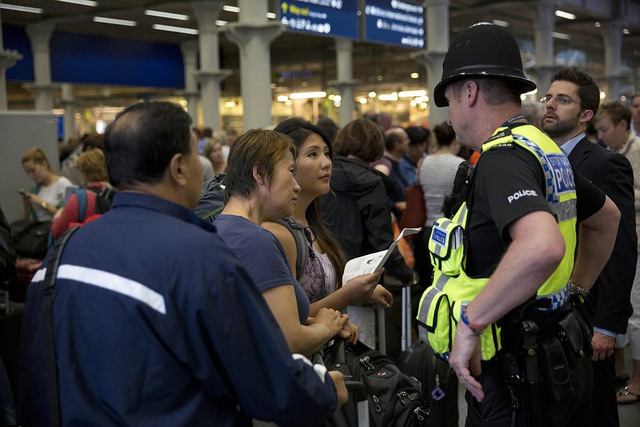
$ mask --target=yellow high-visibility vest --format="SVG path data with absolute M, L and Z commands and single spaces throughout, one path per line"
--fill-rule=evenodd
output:
M 428 247 L 434 270 L 433 284 L 425 291 L 421 299 L 418 316 L 420 338 L 429 343 L 436 353 L 447 359 L 452 347 L 457 323 L 463 306 L 470 303 L 483 289 L 490 278 L 470 278 L 465 271 L 466 257 L 465 230 L 468 220 L 468 208 L 465 202 L 451 220 L 442 218 L 435 222 L 431 232 Z M 555 217 L 565 241 L 565 254 L 557 268 L 538 290 L 537 297 L 550 299 L 551 308 L 562 305 L 568 296 L 568 284 L 573 268 L 576 243 L 576 192 L 572 168 L 567 158 L 550 138 L 531 125 L 523 125 L 511 129 L 507 127 L 499 128 L 491 139 L 482 146 L 482 153 L 497 147 L 515 144 L 528 150 L 538 159 L 545 174 L 547 203 Z M 495 323 L 488 326 L 481 336 L 481 360 L 491 360 L 501 348 L 501 328 Z

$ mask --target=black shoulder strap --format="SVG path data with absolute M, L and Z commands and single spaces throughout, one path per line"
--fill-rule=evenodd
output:
M 279 224 L 287 228 L 290 232 L 295 240 L 297 252 L 295 271 L 296 269 L 296 277 L 298 281 L 304 272 L 304 268 L 307 262 L 308 258 L 315 258 L 316 254 L 315 253 L 308 243 L 312 243 L 315 239 L 311 237 L 310 227 L 306 227 L 289 216 L 285 218 L 274 220 Z M 325 294 L 325 279 L 324 270 L 321 262 L 319 264 L 322 270 L 320 298 L 324 298 Z
M 52 314 L 55 295 L 55 291 L 54 287 L 60 260 L 64 247 L 69 238 L 79 227 L 75 226 L 66 231 L 56 242 L 51 250 L 50 256 L 47 264 L 43 288 L 44 296 L 42 309 L 45 346 L 47 366 L 50 413 L 51 426 L 56 427 L 61 424 L 59 395 L 58 384 L 58 375 L 56 361 Z

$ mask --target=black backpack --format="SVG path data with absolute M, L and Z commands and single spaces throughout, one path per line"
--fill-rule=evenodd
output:
M 98 188 L 93 187 L 85 189 L 79 189 L 75 191 L 76 196 L 78 200 L 78 223 L 83 225 L 87 204 L 87 197 L 86 192 L 91 191 L 96 194 L 95 212 L 91 219 L 87 218 L 87 223 L 92 219 L 105 213 L 111 208 L 116 191 L 116 190 L 109 186 Z
M 227 174 L 221 173 L 215 175 L 212 179 L 205 181 L 203 184 L 201 195 L 198 204 L 192 211 L 200 218 L 212 223 L 224 208 L 226 204 L 225 191 L 226 187 L 225 182 Z
M 357 381 L 364 383 L 368 393 L 369 418 L 371 426 L 400 427 L 426 426 L 430 413 L 429 406 L 420 393 L 421 386 L 418 380 L 403 373 L 388 356 L 359 342 L 355 345 L 346 345 L 343 340 L 336 339 L 322 351 L 322 363 L 330 370 L 337 370 Z M 354 417 L 356 413 L 355 402 L 350 401 L 325 425 L 330 426 L 346 426 L 355 425 Z
M 225 186 L 226 174 L 221 173 L 216 175 L 211 179 L 204 182 L 200 199 L 193 212 L 200 218 L 207 221 L 214 222 L 215 218 L 220 214 L 226 205 Z M 304 267 L 309 257 L 315 257 L 315 255 L 309 246 L 307 242 L 312 242 L 311 232 L 305 226 L 290 218 L 282 218 L 274 221 L 287 228 L 293 236 L 295 241 L 297 250 L 296 269 L 296 278 L 299 279 L 304 271 Z M 321 288 L 324 290 L 324 283 Z

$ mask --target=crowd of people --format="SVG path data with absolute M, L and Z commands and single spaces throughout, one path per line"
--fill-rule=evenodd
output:
M 412 286 L 424 298 L 414 304 L 415 333 L 449 363 L 467 390 L 467 425 L 619 426 L 617 405 L 640 401 L 640 147 L 640 95 L 633 97 L 631 110 L 618 101 L 600 104 L 599 89 L 592 77 L 575 67 L 557 71 L 537 105 L 522 105 L 520 95 L 536 87 L 524 74 L 517 42 L 505 28 L 481 23 L 459 33 L 445 56 L 442 79 L 433 92 L 436 106 L 449 108 L 448 121 L 427 127 L 396 124 L 389 112 L 369 113 L 339 127 L 326 116 L 315 124 L 300 118 L 285 119 L 272 130 L 248 130 L 240 135 L 196 128 L 183 108 L 167 102 L 142 102 L 122 110 L 101 137 L 72 140 L 58 176 L 40 148 L 29 149 L 21 161 L 35 188 L 22 192 L 25 219 L 52 222 L 53 247 L 28 288 L 21 345 L 18 420 L 25 426 L 84 424 L 242 425 L 253 419 L 285 425 L 319 425 L 348 400 L 343 375 L 310 362 L 309 358 L 335 337 L 376 347 L 375 305 L 397 310 L 397 286 Z M 387 249 L 398 235 L 393 231 L 406 209 L 406 189 L 415 184 L 421 186 L 427 215 L 421 237 L 407 243 L 416 256 L 413 264 L 395 251 L 382 269 L 343 281 L 346 261 Z M 225 173 L 225 207 L 211 225 L 192 214 L 206 181 Z M 117 189 L 111 208 L 98 221 L 86 221 L 97 213 L 98 190 Z M 462 169 L 467 182 L 458 202 L 447 206 Z M 446 323 L 428 320 L 443 310 L 436 295 L 446 294 Z M 54 314 L 47 320 L 42 307 L 51 299 L 50 286 L 55 286 Z M 632 372 L 627 371 L 622 348 L 631 346 Z M 393 323 L 387 332 L 390 343 L 401 343 Z M 299 247 L 291 227 L 304 231 L 305 244 Z M 80 208 L 79 187 L 86 188 L 86 208 Z M 455 239 L 451 225 L 461 228 L 464 238 Z M 392 344 L 387 353 L 397 359 L 401 351 Z M 77 222 L 85 224 L 70 235 L 64 232 Z M 596 131 L 595 143 L 586 136 L 590 124 Z

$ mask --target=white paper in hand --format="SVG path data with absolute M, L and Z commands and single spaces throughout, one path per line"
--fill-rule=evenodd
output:
M 419 227 L 420 228 L 404 228 L 396 239 L 387 250 L 381 251 L 355 258 L 349 261 L 345 266 L 342 283 L 345 284 L 353 278 L 359 275 L 371 273 L 383 267 L 388 258 L 396 247 L 399 240 L 406 236 L 418 233 L 423 228 Z

